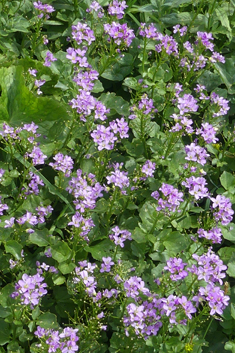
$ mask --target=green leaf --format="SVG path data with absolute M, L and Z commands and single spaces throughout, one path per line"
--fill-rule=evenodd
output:
M 59 264 L 58 268 L 61 272 L 63 274 L 67 274 L 72 272 L 76 266 L 74 263 L 68 263 L 64 262 L 66 263 L 60 263 L 60 266 Z
M 29 235 L 29 241 L 30 243 L 38 245 L 39 247 L 48 246 L 46 245 L 50 244 L 48 239 L 48 235 L 49 233 L 47 229 L 42 229 L 44 230 L 35 230 L 35 232 Z
M 9 324 L 7 324 L 4 320 L 0 319 L 0 345 L 4 345 L 9 342 L 10 336 L 10 328 Z
M 230 262 L 228 265 L 227 274 L 231 277 L 235 278 L 235 262 Z
M 172 252 L 178 253 L 182 251 L 184 251 L 189 247 L 190 243 L 190 239 L 186 236 L 180 233 L 180 232 L 174 231 L 176 232 L 171 232 L 171 233 L 167 235 L 163 242 L 163 243 L 167 250 L 174 251 Z
M 54 329 L 58 328 L 57 317 L 53 314 L 48 312 L 46 313 L 42 313 L 44 314 L 40 315 L 36 323 L 36 324 L 45 329 Z
M 226 32 L 227 37 L 230 39 L 232 39 L 232 30 L 230 26 L 230 21 L 228 17 L 229 13 L 228 12 L 228 4 L 224 4 L 224 6 L 218 6 L 215 10 L 215 12 L 223 27 L 225 27 L 227 31 Z
M 223 82 L 221 76 L 217 73 L 213 73 L 210 71 L 206 70 L 198 79 L 197 81 L 200 85 L 204 85 L 205 86 L 207 91 L 210 92 L 216 88 Z
M 52 277 L 53 282 L 55 285 L 59 285 L 63 284 L 66 280 L 67 279 L 63 276 L 56 274 L 55 273 Z
M 57 243 L 52 245 L 51 248 L 52 258 L 59 262 L 59 263 L 63 262 L 67 260 L 71 257 L 72 253 L 72 251 L 67 244 L 67 243 L 61 241 Z
M 65 123 L 67 121 L 71 119 L 67 113 L 68 109 L 67 105 L 61 103 L 52 98 L 46 97 L 39 97 L 29 91 L 24 82 L 23 70 L 23 66 L 12 66 L 8 68 L 0 68 L 0 84 L 2 90 L 0 100 L 0 106 L 4 105 L 8 113 L 8 123 L 14 126 L 19 126 L 23 123 L 31 123 L 32 121 L 39 126 L 39 133 L 47 136 L 48 130 L 57 122 L 61 120 Z M 61 139 L 65 139 L 64 130 L 63 130 L 53 136 L 53 140 Z M 6 113 L 0 108 L 0 120 L 6 120 Z M 48 139 L 44 141 L 42 136 L 42 140 L 44 144 L 51 141 Z
M 167 0 L 161 5 L 167 7 L 178 8 L 180 5 L 190 3 L 193 1 L 191 0 Z
M 111 255 L 111 250 L 115 249 L 114 248 L 114 244 L 110 239 L 106 239 L 93 246 L 86 246 L 84 250 L 91 253 L 93 258 L 100 261 L 102 260 L 102 257 L 106 257 Z
M 222 63 L 214 63 L 214 66 L 220 75 L 222 80 L 227 87 L 228 91 L 228 93 L 233 94 L 235 93 L 235 84 L 234 86 L 235 78 L 235 70 L 234 61 L 235 57 L 231 57 L 233 58 L 228 58 L 224 64 Z
M 137 227 L 137 228 L 134 229 L 134 232 L 132 232 L 132 239 L 136 241 L 138 243 L 144 243 L 148 242 L 148 238 L 147 236 L 141 229 Z
M 230 186 L 231 187 L 235 188 L 235 178 L 232 174 L 225 171 L 224 171 L 220 178 L 221 184 L 226 190 L 229 190 Z
M 21 258 L 22 245 L 17 242 L 13 240 L 10 240 L 5 243 L 5 248 L 6 252 L 11 254 L 18 260 L 22 259 Z
M 100 98 L 100 100 L 106 107 L 110 109 L 110 114 L 114 115 L 114 113 L 118 113 L 120 115 L 128 116 L 129 114 L 129 106 L 128 102 L 123 99 L 122 97 L 116 96 L 116 94 L 112 92 L 113 93 L 103 93 Z
M 232 351 L 232 353 L 235 353 L 235 343 L 231 341 L 227 342 L 226 341 L 224 348 L 224 349 L 228 351 Z
M 162 17 L 161 21 L 167 25 L 175 25 L 180 23 L 182 25 L 186 25 L 191 23 L 192 19 L 192 14 L 188 12 L 183 12 L 179 13 L 172 13 L 168 15 Z
M 228 227 L 222 226 L 220 226 L 223 236 L 223 238 L 228 240 L 232 242 L 235 242 L 235 225 L 234 223 L 230 223 Z
M 111 81 L 122 81 L 126 76 L 130 74 L 133 68 L 133 62 L 134 60 L 132 55 L 128 53 L 124 53 L 115 60 L 115 63 L 110 65 L 100 76 Z
M 231 261 L 235 255 L 235 246 L 230 246 L 232 247 L 224 247 L 219 250 L 218 253 L 221 259 L 224 263 L 226 266 L 231 258 Z M 234 259 L 235 261 L 235 258 Z

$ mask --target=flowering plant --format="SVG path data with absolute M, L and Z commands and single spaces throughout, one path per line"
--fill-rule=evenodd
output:
M 234 106 L 233 19 L 235 8 L 233 2 L 199 1 L 153 1 L 143 5 L 141 1 L 73 1 L 67 0 L 43 2 L 18 1 L 12 2 L 5 0 L 0 4 L 1 41 L 0 96 L 0 221 L 1 235 L 0 344 L 1 352 L 61 353 L 88 352 L 141 352 L 145 353 L 235 351 L 234 277 L 234 202 L 235 171 L 234 154 Z

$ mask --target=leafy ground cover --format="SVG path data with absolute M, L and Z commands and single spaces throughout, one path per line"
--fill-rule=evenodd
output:
M 125 353 L 235 352 L 235 226 L 233 222 L 235 198 L 235 137 L 234 126 L 235 96 L 234 39 L 235 1 L 152 0 L 148 3 L 134 0 L 124 1 L 94 1 L 60 0 L 43 2 L 26 0 L 14 1 L 1 0 L 0 7 L 0 193 L 0 269 L 0 352 Z

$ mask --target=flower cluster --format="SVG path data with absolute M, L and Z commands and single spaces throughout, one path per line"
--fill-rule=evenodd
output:
M 191 145 L 186 145 L 185 148 L 186 155 L 185 159 L 187 160 L 196 162 L 202 165 L 205 165 L 206 163 L 206 158 L 210 156 L 209 155 L 205 149 L 205 148 L 199 146 L 194 143 L 189 144 Z
M 77 175 L 76 177 L 72 177 L 66 190 L 74 196 L 75 200 L 73 201 L 76 207 L 76 210 L 80 210 L 80 213 L 84 213 L 86 209 L 94 209 L 96 205 L 96 199 L 103 196 L 101 192 L 105 189 L 97 182 L 96 182 L 94 174 L 82 175 L 82 170 L 78 169 L 76 173 Z
M 72 279 L 75 284 L 77 283 L 81 283 L 84 285 L 86 293 L 90 296 L 92 297 L 96 295 L 96 291 L 97 283 L 96 279 L 93 273 L 97 266 L 96 264 L 92 264 L 89 262 L 85 261 L 81 261 L 80 263 L 79 261 L 79 267 L 75 267 L 75 272 L 76 276 Z
M 22 192 L 24 195 L 28 195 L 32 194 L 37 195 L 39 194 L 39 185 L 44 186 L 44 182 L 41 180 L 39 176 L 32 172 L 29 172 L 28 176 L 29 180 L 28 184 L 26 186 L 22 188 Z M 26 199 L 26 196 L 25 197 Z
M 163 268 L 171 273 L 170 277 L 172 280 L 173 281 L 177 281 L 183 279 L 188 276 L 188 272 L 184 270 L 184 269 L 187 264 L 186 262 L 185 264 L 181 258 L 170 258 L 167 262 L 167 266 L 166 266 Z
M 141 169 L 141 172 L 147 176 L 145 177 L 153 177 L 154 175 L 156 164 L 157 163 L 152 162 L 149 160 L 147 160 L 144 164 Z
M 65 156 L 61 153 L 58 153 L 52 158 L 56 161 L 53 163 L 49 163 L 49 164 L 53 169 L 61 171 L 65 174 L 66 177 L 69 177 L 73 168 L 73 165 L 74 163 L 71 157 L 66 155 Z
M 45 17 L 45 19 L 49 19 L 51 17 L 47 14 L 54 12 L 55 10 L 53 6 L 46 4 L 42 4 L 42 2 L 40 1 L 36 2 L 33 3 L 35 9 L 36 9 L 41 13 L 38 16 L 38 18 L 42 18 Z
M 215 106 L 214 110 L 213 117 L 219 117 L 227 114 L 228 110 L 230 109 L 228 104 L 229 102 L 229 101 L 220 96 L 214 92 L 212 92 L 210 96 L 211 102 Z
M 119 187 L 123 192 L 125 192 L 124 189 L 128 187 L 130 184 L 128 176 L 128 172 L 122 171 L 121 170 L 123 163 L 117 163 L 113 165 L 114 169 L 115 170 L 110 173 L 111 174 L 106 177 L 108 185 L 109 184 L 113 183 L 115 187 Z
M 52 62 L 57 61 L 57 57 L 56 59 L 50 51 L 47 51 L 44 64 L 43 65 L 47 67 L 50 67 Z
M 1 202 L 2 196 L 0 196 L 0 215 L 4 215 L 3 214 L 4 211 L 9 209 L 8 205 L 6 204 L 2 204 Z
M 104 30 L 107 35 L 108 33 L 108 41 L 110 41 L 112 37 L 114 41 L 118 46 L 130 47 L 129 46 L 131 45 L 132 41 L 135 37 L 134 32 L 132 29 L 128 28 L 127 24 L 125 23 L 121 25 L 120 23 L 116 22 L 112 22 L 112 24 L 104 24 Z
M 108 9 L 108 11 L 109 15 L 113 16 L 117 16 L 117 19 L 122 19 L 124 15 L 124 11 L 128 6 L 126 5 L 126 1 L 122 1 L 120 2 L 116 0 L 113 0 L 111 4 L 109 4 Z
M 212 143 L 216 143 L 218 140 L 219 139 L 215 137 L 216 133 L 216 131 L 214 127 L 211 124 L 207 123 L 202 123 L 201 126 L 201 128 L 196 129 L 196 134 L 201 136 L 204 140 L 205 142 L 209 144 Z
M 111 229 L 113 233 L 109 234 L 109 238 L 113 241 L 115 245 L 119 245 L 122 249 L 124 246 L 124 242 L 127 240 L 132 240 L 131 233 L 129 231 L 125 230 L 120 230 L 118 226 L 116 226 Z
M 93 218 L 85 218 L 78 212 L 76 212 L 75 215 L 72 216 L 72 218 L 71 222 L 68 223 L 69 226 L 73 226 L 76 228 L 80 228 L 81 232 L 80 231 L 80 236 L 84 238 L 88 243 L 89 241 L 89 237 L 88 239 L 87 235 L 90 231 L 95 225 L 92 219 Z
M 92 130 L 91 137 L 93 138 L 94 142 L 98 144 L 98 150 L 100 151 L 104 149 L 108 150 L 112 150 L 114 147 L 115 141 L 119 140 L 118 139 L 118 134 L 120 139 L 127 138 L 129 137 L 128 132 L 129 128 L 127 122 L 125 122 L 124 118 L 120 118 L 122 119 L 116 119 L 110 122 L 108 128 L 103 125 L 96 125 L 96 129 Z
M 149 118 L 154 118 L 154 113 L 158 112 L 157 111 L 154 106 L 153 100 L 150 98 L 145 94 L 141 97 L 141 98 L 137 105 L 133 105 L 130 109 L 131 112 L 133 112 L 133 114 L 129 115 L 129 119 L 133 120 L 134 119 L 141 113 L 145 115 L 149 115 L 151 117 Z
M 111 257 L 102 257 L 103 264 L 102 262 L 100 270 L 101 273 L 106 272 L 110 272 L 111 270 L 111 266 L 115 265 L 114 264 L 114 262 L 113 262 Z
M 20 296 L 21 303 L 24 305 L 30 305 L 30 308 L 33 309 L 33 307 L 39 304 L 40 300 L 41 297 L 47 294 L 47 290 L 45 289 L 48 285 L 44 282 L 44 278 L 41 275 L 37 273 L 36 275 L 30 276 L 26 274 L 23 274 L 22 279 L 19 280 L 15 285 L 15 290 L 17 290 L 10 295 L 14 298 Z
M 222 225 L 227 225 L 232 221 L 234 212 L 232 208 L 232 205 L 229 198 L 224 197 L 226 196 L 221 195 L 217 195 L 216 198 L 211 197 L 212 205 L 213 214 L 215 218 L 216 222 L 221 222 Z
M 213 244 L 217 243 L 221 243 L 222 241 L 222 234 L 221 229 L 216 227 L 217 228 L 211 228 L 213 229 L 206 231 L 208 230 L 201 229 L 203 228 L 198 229 L 198 235 L 200 238 L 204 238 L 209 240 L 212 241 Z
M 72 38 L 76 41 L 78 45 L 82 44 L 83 45 L 91 45 L 92 42 L 95 41 L 95 38 L 93 30 L 86 24 L 84 24 L 80 22 L 78 22 L 77 25 L 72 25 Z
M 102 7 L 97 1 L 93 1 L 90 5 L 88 9 L 87 8 L 86 12 L 91 13 L 92 11 L 97 12 L 98 17 L 101 18 L 104 16 L 104 11 Z
M 29 157 L 28 156 L 32 158 L 32 161 L 33 165 L 37 165 L 44 164 L 44 160 L 48 157 L 45 155 L 44 155 L 39 147 L 35 147 L 34 145 L 32 152 L 29 154 L 30 153 L 26 153 L 25 157 Z
M 95 119 L 99 119 L 103 121 L 107 119 L 106 114 L 110 113 L 108 109 L 104 106 L 102 102 L 97 101 L 91 94 L 90 92 L 83 89 L 80 89 L 80 94 L 78 94 L 76 100 L 74 97 L 70 102 L 70 104 L 74 110 L 75 108 L 77 112 L 80 116 L 80 120 L 86 122 L 86 118 L 91 115 L 94 110 L 95 115 Z
M 182 185 L 189 189 L 189 194 L 191 194 L 197 200 L 199 200 L 203 198 L 208 196 L 208 190 L 206 186 L 204 185 L 207 185 L 206 179 L 203 177 L 196 177 L 192 176 L 188 178 L 186 178 L 186 180 L 182 182 Z
M 159 211 L 163 210 L 167 213 L 172 212 L 174 212 L 179 209 L 180 203 L 184 201 L 183 198 L 183 193 L 178 191 L 178 190 L 171 185 L 163 183 L 161 187 L 159 189 L 162 193 L 163 195 L 163 199 L 160 195 L 158 191 L 154 191 L 151 195 L 158 203 L 156 210 Z
M 64 328 L 62 332 L 60 334 L 60 331 L 51 329 L 45 329 L 37 325 L 37 329 L 34 333 L 36 337 L 40 338 L 42 342 L 46 343 L 47 347 L 47 352 L 50 353 L 58 351 L 58 350 L 63 353 L 73 353 L 78 351 L 79 349 L 77 343 L 79 339 L 78 334 L 77 336 L 78 329 L 74 329 L 69 327 Z M 41 344 L 36 346 L 41 347 Z

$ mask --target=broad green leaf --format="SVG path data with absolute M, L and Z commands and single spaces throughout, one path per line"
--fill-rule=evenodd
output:
M 61 272 L 62 274 L 66 274 L 70 273 L 75 269 L 76 265 L 73 263 L 68 263 L 64 262 L 66 263 L 60 263 L 58 267 L 58 268 Z
M 6 252 L 11 254 L 18 260 L 22 259 L 21 258 L 22 245 L 17 242 L 14 240 L 10 240 L 5 243 L 5 248 Z
M 232 351 L 232 353 L 235 353 L 235 343 L 231 341 L 229 341 L 225 343 L 224 349 L 228 351 Z
M 234 223 L 230 223 L 228 227 L 226 227 L 220 226 L 224 239 L 226 239 L 232 242 L 235 242 L 235 225 Z
M 10 327 L 8 323 L 7 323 L 2 319 L 0 319 L 0 345 L 4 345 L 9 342 L 10 338 Z
M 143 12 L 148 12 L 146 13 L 156 11 L 156 6 L 149 4 L 145 4 L 147 5 L 139 6 L 133 5 L 129 10 L 128 8 L 128 12 L 134 13 L 138 12 L 136 13 Z
M 19 126 L 23 123 L 31 123 L 32 121 L 39 126 L 40 133 L 47 136 L 47 132 L 54 124 L 56 122 L 60 120 L 64 121 L 64 126 L 66 121 L 71 120 L 67 112 L 68 110 L 67 106 L 59 102 L 52 98 L 46 97 L 38 97 L 27 89 L 24 82 L 23 67 L 21 66 L 12 66 L 8 68 L 0 68 L 0 83 L 2 90 L 2 94 L 0 98 L 0 105 L 4 104 L 7 109 L 9 118 L 7 122 L 11 125 L 15 126 Z M 0 109 L 0 120 L 6 120 L 6 115 L 2 109 Z M 53 136 L 54 139 L 63 138 L 63 131 L 60 131 L 58 135 Z M 44 140 L 44 144 L 51 141 Z
M 114 65 L 113 63 L 100 75 L 104 78 L 113 81 L 122 81 L 126 76 L 130 74 L 133 68 L 133 62 L 134 60 L 132 55 L 128 53 L 124 53 L 116 59 Z
M 232 175 L 232 174 L 225 171 L 224 171 L 220 178 L 221 184 L 226 190 L 229 190 L 230 186 L 231 187 L 235 188 L 235 176 Z
M 113 93 L 103 93 L 100 98 L 100 101 L 102 101 L 106 107 L 110 109 L 110 114 L 119 113 L 117 114 L 127 116 L 129 115 L 129 106 L 128 102 L 123 99 L 122 97 L 116 96 L 116 94 L 112 92 Z M 114 112 L 112 113 L 112 110 L 114 110 Z
M 186 251 L 190 244 L 190 239 L 186 236 L 185 235 L 180 233 L 181 232 L 174 231 L 176 232 L 171 232 L 171 233 L 167 235 L 163 242 L 163 243 L 167 250 L 170 250 L 176 252 L 174 253 L 178 253 L 182 251 Z
M 229 13 L 228 10 L 229 10 L 228 6 L 225 6 L 229 4 L 224 4 L 224 6 L 219 6 L 215 9 L 215 13 L 220 21 L 223 27 L 225 27 L 227 31 L 227 36 L 231 41 L 232 37 L 232 30 L 230 26 L 230 21 L 228 17 Z
M 217 71 L 220 75 L 222 80 L 226 86 L 230 94 L 234 94 L 235 92 L 235 84 L 234 86 L 235 78 L 235 74 L 234 57 L 232 57 L 227 59 L 226 58 L 226 62 L 224 64 L 222 63 L 215 63 L 214 66 Z
M 46 229 L 42 229 L 44 230 L 35 230 L 35 232 L 29 235 L 29 241 L 30 243 L 38 245 L 40 247 L 47 246 L 49 244 L 48 235 L 48 230 Z
M 227 265 L 230 259 L 233 260 L 235 260 L 235 246 L 230 246 L 232 247 L 224 247 L 219 250 L 218 253 L 222 261 Z
M 45 329 L 54 329 L 58 328 L 57 317 L 53 314 L 48 312 L 46 313 L 42 313 L 44 314 L 40 315 L 36 323 L 36 324 Z
M 18 16 L 14 16 L 9 20 L 7 24 L 6 29 L 9 33 L 14 32 L 20 32 L 27 33 L 29 32 L 28 27 L 30 26 L 30 22 L 26 19 L 24 17 Z
M 162 22 L 166 24 L 167 25 L 174 25 L 178 24 L 185 25 L 190 24 L 190 23 L 192 20 L 192 14 L 188 12 L 183 12 L 179 13 L 172 13 L 168 15 L 164 16 L 161 18 Z
M 235 278 L 235 261 L 228 263 L 228 265 L 227 274 L 231 277 Z
M 132 233 L 132 239 L 136 241 L 138 243 L 144 243 L 148 242 L 148 238 L 146 234 L 139 228 L 135 228 L 135 229 Z
M 104 239 L 106 240 L 103 240 L 97 244 L 93 246 L 87 246 L 83 249 L 86 251 L 91 253 L 93 258 L 100 261 L 101 261 L 103 256 L 104 257 L 112 256 L 112 250 L 113 250 L 115 246 L 113 242 L 109 239 Z
M 223 82 L 221 76 L 217 73 L 218 72 L 214 73 L 210 71 L 206 70 L 206 71 L 202 73 L 202 75 L 198 78 L 197 82 L 200 84 L 205 86 L 207 91 L 210 92 L 220 85 Z
M 53 283 L 56 285 L 60 286 L 62 284 L 66 281 L 66 278 L 63 276 L 56 274 L 55 273 L 52 277 Z
M 63 262 L 67 260 L 71 257 L 72 253 L 72 251 L 67 244 L 67 243 L 60 241 L 55 244 L 54 243 L 51 247 L 52 258 L 59 262 L 59 263 Z
M 192 2 L 192 0 L 166 0 L 162 5 L 162 6 L 167 7 L 177 8 L 181 5 L 183 4 L 187 4 Z

